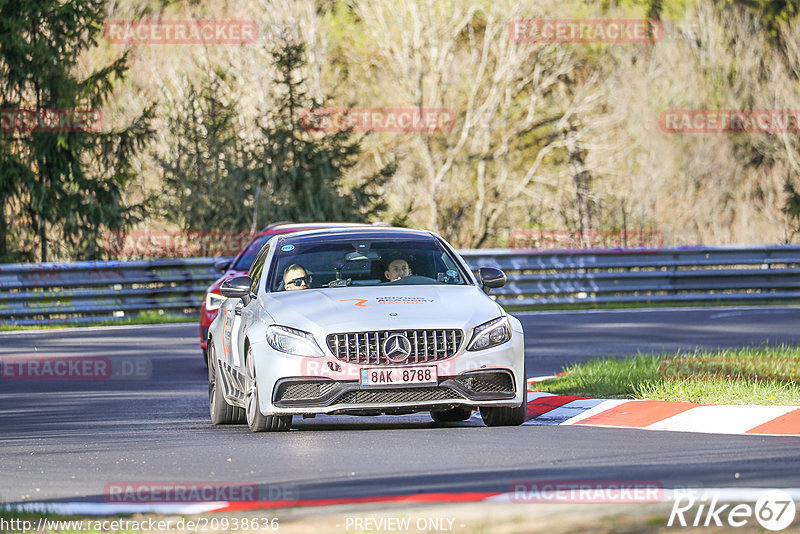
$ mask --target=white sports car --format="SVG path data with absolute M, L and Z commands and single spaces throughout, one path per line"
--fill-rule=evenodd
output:
M 461 257 L 440 237 L 432 232 L 393 228 L 366 227 L 307 231 L 274 236 L 260 251 L 247 276 L 236 277 L 222 284 L 221 293 L 227 297 L 210 327 L 207 346 L 210 413 L 213 424 L 246 422 L 252 431 L 288 431 L 295 415 L 309 418 L 319 414 L 381 415 L 429 411 L 436 422 L 466 420 L 477 407 L 486 426 L 520 425 L 525 419 L 526 395 L 523 331 L 520 322 L 488 297 L 488 289 L 504 285 L 506 274 L 495 268 L 480 268 L 480 280 L 476 279 Z

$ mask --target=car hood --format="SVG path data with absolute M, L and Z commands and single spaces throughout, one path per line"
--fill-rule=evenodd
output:
M 268 313 L 276 323 L 312 332 L 321 333 L 421 328 L 461 328 L 467 330 L 503 314 L 502 309 L 476 286 L 421 285 L 334 288 L 272 293 L 267 295 L 265 303 Z

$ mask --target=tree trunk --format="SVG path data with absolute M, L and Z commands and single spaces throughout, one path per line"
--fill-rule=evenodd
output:
M 660 21 L 661 17 L 662 7 L 662 0 L 652 0 L 649 10 L 648 15 L 648 20 L 655 21 Z
M 39 234 L 40 240 L 41 262 L 47 262 L 47 245 L 46 226 L 46 222 L 43 217 L 40 220 Z
M 4 194 L 0 199 L 0 262 L 5 261 L 11 261 L 8 258 L 8 250 L 7 241 L 8 225 L 5 214 L 6 197 Z
M 575 206 L 577 212 L 579 236 L 579 242 L 583 247 L 584 243 L 584 231 L 591 229 L 592 223 L 592 209 L 590 197 L 590 181 L 591 177 L 589 172 L 586 168 L 583 152 L 578 138 L 577 127 L 573 125 L 565 132 L 566 142 L 566 146 L 569 156 L 570 167 L 571 167 L 576 190 Z

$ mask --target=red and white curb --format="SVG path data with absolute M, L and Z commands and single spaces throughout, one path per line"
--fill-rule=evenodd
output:
M 718 502 L 754 502 L 768 490 L 767 488 L 683 488 L 671 489 L 648 485 L 649 491 L 641 498 L 642 483 L 631 483 L 629 489 L 626 482 L 585 481 L 579 484 L 564 481 L 527 484 L 522 490 L 508 488 L 512 491 L 498 492 L 429 493 L 410 495 L 398 495 L 334 499 L 280 501 L 246 501 L 191 503 L 155 503 L 123 504 L 75 502 L 35 502 L 0 506 L 0 510 L 11 512 L 96 516 L 144 513 L 189 515 L 216 512 L 238 512 L 256 510 L 387 503 L 412 505 L 440 503 L 472 503 L 476 502 L 530 504 L 643 503 L 653 504 L 668 503 L 689 496 L 709 502 L 714 498 Z M 793 501 L 800 501 L 800 488 L 781 488 Z M 630 494 L 626 496 L 626 488 Z
M 230 504 L 226 502 L 178 503 L 134 503 L 114 504 L 102 502 L 28 502 L 4 505 L 0 505 L 0 511 L 31 513 L 42 513 L 64 515 L 85 515 L 94 516 L 107 515 L 152 513 L 159 514 L 199 514 L 217 511 Z
M 577 425 L 723 434 L 743 434 L 800 436 L 800 406 L 716 405 L 704 405 L 686 402 L 641 400 L 597 399 L 557 395 L 532 390 L 536 383 L 551 377 L 538 377 L 529 380 L 527 415 L 525 425 Z

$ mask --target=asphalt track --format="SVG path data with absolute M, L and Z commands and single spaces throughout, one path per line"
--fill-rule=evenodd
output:
M 0 357 L 101 356 L 116 362 L 145 361 L 151 377 L 113 380 L 39 381 L 0 379 L 0 502 L 55 500 L 103 502 L 107 485 L 117 482 L 226 482 L 257 485 L 262 499 L 320 499 L 428 492 L 508 491 L 513 482 L 538 480 L 653 481 L 668 487 L 800 487 L 800 449 L 797 437 L 735 436 L 568 426 L 487 428 L 472 422 L 435 426 L 426 415 L 375 418 L 343 416 L 296 420 L 293 432 L 273 434 L 251 434 L 244 426 L 212 427 L 208 419 L 206 373 L 199 351 L 196 326 L 166 325 L 0 334 Z M 800 344 L 800 308 L 774 308 L 522 313 L 529 376 L 557 373 L 564 364 L 602 355 L 625 355 L 681 348 L 735 346 L 782 343 Z

